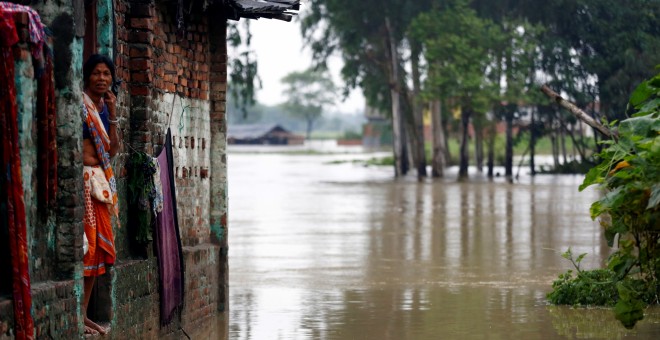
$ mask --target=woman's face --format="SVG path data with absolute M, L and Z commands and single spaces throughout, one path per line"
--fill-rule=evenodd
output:
M 105 63 L 98 63 L 95 67 L 91 73 L 88 84 L 88 90 L 94 94 L 98 96 L 102 96 L 109 90 L 112 83 L 112 75 L 110 70 Z

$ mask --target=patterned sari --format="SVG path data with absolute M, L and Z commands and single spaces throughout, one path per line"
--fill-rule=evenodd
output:
M 88 95 L 84 94 L 83 113 L 101 166 L 85 167 L 84 176 L 84 187 L 85 209 L 84 226 L 88 244 L 88 249 L 83 259 L 85 276 L 97 276 L 105 273 L 107 265 L 114 263 L 116 255 L 111 220 L 111 216 L 118 217 L 116 181 L 110 162 L 110 155 L 106 150 L 110 150 L 110 139 L 93 102 Z M 93 194 L 98 187 L 92 185 L 94 179 L 100 179 L 101 181 L 105 179 L 110 192 L 101 193 L 112 203 L 105 203 L 95 198 Z

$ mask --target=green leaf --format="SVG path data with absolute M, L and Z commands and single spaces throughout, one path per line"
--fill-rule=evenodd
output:
M 592 219 L 606 212 L 621 206 L 625 203 L 626 197 L 626 192 L 624 187 L 617 187 L 617 188 L 609 192 L 602 198 L 600 200 L 593 203 L 590 209 Z
M 626 135 L 637 135 L 645 137 L 649 137 L 655 122 L 658 120 L 647 116 L 642 117 L 636 117 L 627 119 L 621 122 L 619 129 L 619 133 L 621 136 Z
M 650 88 L 647 82 L 642 82 L 633 92 L 630 98 L 630 103 L 635 107 L 647 100 L 653 93 L 653 91 L 651 87 Z
M 621 279 L 629 272 L 631 267 L 634 265 L 635 261 L 634 259 L 627 257 L 623 257 L 618 259 L 618 261 L 614 261 L 613 265 L 609 267 L 616 275 L 619 279 Z
M 614 310 L 616 319 L 620 321 L 626 329 L 633 329 L 636 323 L 644 318 L 644 303 L 639 300 L 634 300 L 628 301 L 620 300 L 615 306 Z
M 651 194 L 649 198 L 649 201 L 646 207 L 647 210 L 656 208 L 660 203 L 660 183 L 655 183 L 651 188 Z
M 651 127 L 649 128 L 654 131 L 660 133 L 660 119 L 655 119 Z
M 599 201 L 593 202 L 590 208 L 590 215 L 592 219 L 594 219 L 599 216 L 603 213 L 603 206 L 601 202 Z
M 656 98 L 654 99 L 649 101 L 645 103 L 640 107 L 638 112 L 633 115 L 633 117 L 637 117 L 649 115 L 658 112 L 658 110 L 660 106 L 660 98 Z
M 632 329 L 638 321 L 642 320 L 644 316 L 644 309 L 647 305 L 639 299 L 636 292 L 625 286 L 621 281 L 617 285 L 617 290 L 618 290 L 620 299 L 616 304 L 614 310 L 616 319 L 620 321 L 627 329 Z
M 602 175 L 603 171 L 602 170 L 602 166 L 599 165 L 594 167 L 589 170 L 587 174 L 586 174 L 582 184 L 579 187 L 579 191 L 582 191 L 589 186 L 596 184 L 602 183 L 604 179 Z
M 575 262 L 579 264 L 582 260 L 587 254 L 588 253 L 584 253 L 580 255 L 579 255 Z
M 604 236 L 606 240 L 609 247 L 613 247 L 614 240 L 616 236 L 618 233 L 610 228 L 606 228 L 604 232 Z

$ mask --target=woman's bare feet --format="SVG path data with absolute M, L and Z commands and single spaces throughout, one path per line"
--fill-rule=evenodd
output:
M 87 334 L 87 328 L 91 328 L 92 330 L 96 331 L 100 334 L 103 335 L 107 334 L 108 330 L 105 328 L 97 324 L 88 318 L 86 316 L 84 321 L 85 325 L 85 331 Z
M 84 330 L 84 334 L 92 336 L 99 335 L 99 332 L 92 328 L 86 325 L 85 324 Z

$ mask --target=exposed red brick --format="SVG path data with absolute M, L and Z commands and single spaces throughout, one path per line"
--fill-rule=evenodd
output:
M 153 33 L 149 32 L 131 32 L 129 36 L 129 42 L 137 43 L 141 43 L 152 44 L 154 39 Z
M 153 6 L 149 4 L 145 4 L 133 3 L 131 5 L 131 10 L 130 12 L 131 16 L 136 17 L 154 17 L 155 15 L 155 10 Z M 121 3 L 123 6 L 123 2 L 118 2 Z
M 215 82 L 211 85 L 211 90 L 214 92 L 220 92 L 218 91 L 226 92 L 227 88 L 227 83 Z
M 131 76 L 131 81 L 133 82 L 146 83 L 151 83 L 153 79 L 151 73 L 149 72 L 141 72 L 137 73 L 132 73 Z
M 153 54 L 153 50 L 150 46 L 144 45 L 132 45 L 130 48 L 129 52 L 129 56 L 132 58 L 151 58 Z
M 145 71 L 150 69 L 152 65 L 152 61 L 148 59 L 134 59 L 130 61 L 130 67 L 131 71 L 138 71 L 145 70 Z
M 130 94 L 134 96 L 146 96 L 150 94 L 150 89 L 148 86 L 138 85 L 132 85 L 130 90 Z

